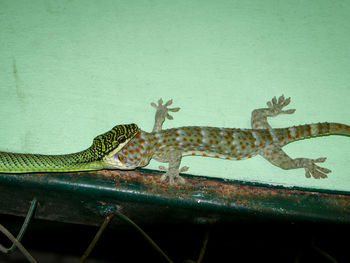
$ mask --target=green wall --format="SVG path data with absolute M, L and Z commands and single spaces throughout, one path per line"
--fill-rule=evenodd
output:
M 34 0 L 30 1 L 2 0 L 0 6 L 0 111 L 1 126 L 0 147 L 4 151 L 59 154 L 79 151 L 91 145 L 92 138 L 117 124 L 134 122 L 147 132 L 152 128 L 154 111 L 149 102 L 174 98 L 174 106 L 181 106 L 181 111 L 174 114 L 175 119 L 166 123 L 165 128 L 189 125 L 201 125 L 249 128 L 251 110 L 265 106 L 266 101 L 281 94 L 292 97 L 291 108 L 297 108 L 295 115 L 278 117 L 270 121 L 275 128 L 312 122 L 329 121 L 350 123 L 350 42 L 350 1 L 344 1 L 184 1 L 136 1 Z M 296 142 L 283 148 L 293 157 L 329 157 L 324 166 L 334 171 L 327 180 L 305 179 L 303 170 L 284 171 L 272 165 L 259 156 L 245 161 L 237 162 L 207 158 L 189 157 L 183 159 L 183 164 L 191 167 L 188 173 L 289 186 L 298 186 L 350 191 L 350 137 L 330 136 Z M 157 168 L 159 163 L 152 161 L 148 168 Z

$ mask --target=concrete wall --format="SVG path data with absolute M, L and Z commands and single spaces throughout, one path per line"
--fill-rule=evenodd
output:
M 138 1 L 34 0 L 30 1 L 2 0 L 0 4 L 0 149 L 4 151 L 59 154 L 79 151 L 89 146 L 95 136 L 118 124 L 135 122 L 144 130 L 152 129 L 154 110 L 149 104 L 161 97 L 165 100 L 173 97 L 175 106 L 181 106 L 181 111 L 174 114 L 175 120 L 166 122 L 165 128 L 189 125 L 201 125 L 249 128 L 250 114 L 253 109 L 265 106 L 266 101 L 281 94 L 292 97 L 291 108 L 297 108 L 295 115 L 279 117 L 270 121 L 275 128 L 312 122 L 329 121 L 350 123 L 350 43 L 350 1 L 205 1 L 201 0 L 173 1 Z M 183 158 L 183 165 L 188 165 L 192 174 L 203 175 L 289 186 L 301 186 L 350 191 L 350 137 L 331 136 L 296 142 L 285 147 L 286 152 L 293 157 L 329 157 L 324 166 L 334 170 L 327 180 L 305 179 L 303 170 L 285 171 L 273 166 L 261 157 L 239 162 L 193 157 Z M 148 168 L 157 168 L 159 163 L 152 161 Z

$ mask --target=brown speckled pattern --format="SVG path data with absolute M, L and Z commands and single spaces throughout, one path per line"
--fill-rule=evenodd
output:
M 279 129 L 274 129 L 267 123 L 267 117 L 272 117 L 281 114 L 293 114 L 295 109 L 281 110 L 290 103 L 290 98 L 285 99 L 282 95 L 278 100 L 274 98 L 267 103 L 268 108 L 257 109 L 252 112 L 252 129 L 240 129 L 192 126 L 161 130 L 165 118 L 172 119 L 168 112 L 176 112 L 180 108 L 167 108 L 173 101 L 169 101 L 164 104 L 162 100 L 158 100 L 158 105 L 151 103 L 157 109 L 153 132 L 149 133 L 141 131 L 114 157 L 124 164 L 124 168 L 129 169 L 146 166 L 152 158 L 159 161 L 169 163 L 169 168 L 159 167 L 167 172 L 162 176 L 162 180 L 169 179 L 170 183 L 174 183 L 174 179 L 184 182 L 178 173 L 186 171 L 188 167 L 180 168 L 181 158 L 188 155 L 220 158 L 232 160 L 242 160 L 259 154 L 273 164 L 283 169 L 304 168 L 306 177 L 325 178 L 332 171 L 314 164 L 327 160 L 323 157 L 315 159 L 301 158 L 292 159 L 282 150 L 283 146 L 292 141 L 323 135 L 334 134 L 350 135 L 350 126 L 337 123 L 323 123 L 309 124 Z

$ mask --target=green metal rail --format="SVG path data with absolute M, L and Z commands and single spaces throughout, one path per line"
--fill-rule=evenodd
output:
M 156 223 L 201 223 L 228 222 L 239 219 L 256 220 L 268 220 L 273 219 L 293 221 L 299 220 L 346 223 L 350 223 L 350 193 L 330 192 L 301 189 L 292 189 L 228 181 L 222 179 L 191 176 L 185 176 L 187 184 L 183 185 L 170 186 L 166 183 L 162 183 L 158 172 L 142 169 L 134 171 L 105 171 L 70 173 L 0 174 L 0 213 L 21 216 L 25 216 L 34 197 L 39 201 L 34 217 L 50 220 L 92 225 L 100 225 L 107 214 L 117 211 L 127 216 L 139 224 Z M 126 224 L 120 220 L 112 220 L 111 225 Z

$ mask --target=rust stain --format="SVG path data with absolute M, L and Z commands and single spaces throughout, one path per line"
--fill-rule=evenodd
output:
M 192 176 L 183 176 L 186 180 L 186 184 L 180 184 L 170 185 L 166 182 L 161 181 L 161 172 L 151 171 L 142 169 L 140 170 L 124 171 L 118 170 L 104 170 L 87 172 L 24 174 L 19 176 L 11 174 L 6 175 L 7 178 L 23 182 L 27 181 L 45 184 L 58 184 L 56 183 L 72 184 L 79 188 L 80 184 L 84 186 L 87 184 L 93 186 L 106 185 L 122 192 L 125 190 L 133 195 L 138 196 L 144 201 L 151 202 L 159 200 L 165 201 L 168 204 L 184 205 L 184 201 L 192 207 L 197 207 L 197 204 L 203 203 L 207 204 L 206 208 L 218 208 L 224 211 L 240 209 L 254 213 L 275 215 L 277 213 L 281 215 L 301 215 L 306 217 L 325 218 L 329 217 L 334 214 L 333 220 L 339 220 L 339 216 L 346 222 L 350 221 L 350 195 L 338 193 L 333 193 L 313 191 L 307 190 L 282 188 L 227 181 L 220 179 Z
M 154 172 L 142 169 L 129 171 L 115 170 L 104 170 L 87 172 L 69 173 L 73 175 L 69 178 L 71 182 L 79 181 L 79 175 L 88 175 L 96 178 L 112 180 L 115 185 L 116 189 L 127 188 L 131 185 L 136 189 L 135 191 L 150 195 L 160 196 L 168 198 L 185 199 L 191 200 L 207 198 L 209 197 L 221 204 L 226 203 L 228 205 L 234 204 L 242 206 L 254 205 L 255 206 L 264 205 L 272 200 L 275 204 L 279 199 L 283 202 L 290 202 L 293 206 L 298 203 L 302 205 L 304 201 L 316 203 L 321 202 L 325 206 L 339 210 L 343 209 L 344 213 L 350 213 L 350 196 L 344 194 L 321 192 L 306 190 L 299 190 L 247 184 L 226 181 L 213 178 L 186 176 L 186 184 L 180 184 L 170 185 L 166 182 L 161 181 L 161 172 Z M 47 182 L 50 174 L 46 173 L 41 173 L 34 176 L 24 174 L 21 180 Z
M 282 200 L 309 199 L 314 198 L 315 202 L 321 198 L 330 206 L 343 207 L 348 211 L 350 208 L 350 197 L 346 195 L 312 191 L 297 190 L 285 188 L 279 188 L 264 186 L 249 185 L 240 183 L 228 182 L 221 180 L 210 179 L 203 177 L 185 177 L 187 184 L 180 184 L 170 185 L 166 182 L 160 181 L 161 173 L 138 170 L 136 171 L 123 171 L 113 170 L 107 171 L 98 171 L 98 174 L 112 178 L 116 181 L 116 188 L 125 183 L 133 184 L 138 183 L 144 191 L 158 195 L 164 195 L 171 198 L 193 198 L 197 196 L 212 196 L 222 201 L 233 202 L 239 205 L 246 205 L 253 201 L 257 204 L 266 202 L 270 200 L 278 198 Z

